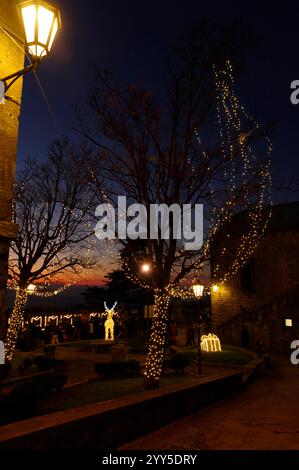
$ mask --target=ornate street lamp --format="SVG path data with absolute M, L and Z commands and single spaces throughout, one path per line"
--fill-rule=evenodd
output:
M 55 38 L 58 31 L 61 27 L 61 21 L 60 12 L 57 8 L 42 0 L 26 0 L 18 3 L 17 6 L 23 26 L 25 41 L 22 45 L 29 56 L 31 60 L 31 64 L 23 69 L 1 79 L 1 81 L 4 85 L 5 93 L 20 77 L 33 70 L 37 71 L 40 63 L 41 59 L 49 55 Z
M 201 298 L 203 294 L 204 286 L 198 282 L 192 286 L 194 294 L 194 296 L 197 298 L 195 299 L 199 299 Z
M 194 295 L 197 301 L 197 311 L 198 331 L 198 375 L 201 376 L 202 372 L 202 368 L 201 363 L 202 365 L 201 354 L 201 343 L 200 318 L 200 310 L 199 301 L 203 294 L 204 288 L 204 287 L 199 281 L 192 285 Z
M 39 60 L 49 54 L 53 44 L 54 40 L 59 28 L 61 28 L 61 24 L 60 11 L 55 7 L 41 0 L 29 0 L 20 2 L 17 6 L 21 16 L 24 28 L 26 43 L 26 48 L 29 54 L 35 59 Z

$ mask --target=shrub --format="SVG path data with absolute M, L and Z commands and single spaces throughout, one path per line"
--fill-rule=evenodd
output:
M 23 362 L 19 365 L 18 370 L 19 368 L 20 373 L 24 373 L 26 370 L 31 369 L 32 369 L 33 363 L 29 358 L 27 358 L 23 360 Z
M 10 363 L 0 364 L 0 382 L 4 380 L 8 375 L 10 372 L 12 367 Z
M 140 375 L 140 365 L 139 361 L 135 360 L 130 360 L 126 361 L 114 361 L 107 363 L 95 363 L 94 368 L 96 373 L 101 377 L 105 379 L 127 377 L 132 377 Z
M 40 356 L 36 356 L 33 360 L 33 362 L 37 367 L 40 371 L 44 371 L 51 370 L 51 369 L 53 366 L 54 360 L 51 358 L 45 355 L 38 355 Z
M 144 341 L 142 340 L 134 339 L 130 339 L 129 343 L 131 352 L 134 353 L 142 353 L 146 351 L 146 346 Z
M 175 370 L 177 372 L 175 373 L 180 373 L 184 374 L 185 370 L 185 367 L 189 365 L 191 361 L 190 360 L 190 359 L 186 354 L 182 353 L 177 353 L 168 361 L 167 366 L 171 369 Z
M 55 360 L 57 359 L 53 360 L 52 367 L 55 372 L 64 373 L 68 373 L 69 371 L 69 364 L 67 361 L 63 360 Z
M 33 361 L 40 371 L 48 371 L 53 369 L 56 372 L 68 372 L 69 370 L 68 362 L 63 360 L 58 360 L 50 357 L 46 355 L 39 355 L 41 356 L 36 356 Z
M 131 377 L 132 376 L 136 376 L 140 375 L 140 365 L 139 361 L 135 360 L 131 360 L 127 361 L 127 370 Z
M 54 345 L 46 345 L 43 350 L 45 354 L 46 355 L 50 357 L 54 358 L 56 350 L 56 346 Z
M 60 391 L 68 381 L 69 377 L 69 374 L 53 374 L 52 379 L 53 389 L 57 391 Z
M 22 364 L 23 364 L 24 369 L 31 367 L 33 363 L 32 363 L 31 359 L 27 358 L 24 359 Z
M 53 372 L 55 373 L 51 373 L 44 375 L 37 375 L 33 377 L 33 381 L 39 385 L 41 388 L 42 386 L 43 391 L 47 394 L 53 391 L 53 390 L 60 391 L 67 382 L 69 377 L 69 374 L 65 373 L 57 373 Z
M 1 397 L 0 404 L 0 411 L 1 421 L 4 422 L 10 421 L 18 419 L 25 419 L 31 416 L 36 411 L 36 407 L 38 399 L 43 395 L 43 391 L 41 387 L 38 383 L 31 381 L 27 381 L 29 382 L 24 382 L 11 388 L 7 395 Z

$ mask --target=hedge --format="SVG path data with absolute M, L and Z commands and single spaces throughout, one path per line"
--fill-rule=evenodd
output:
M 127 377 L 132 377 L 140 375 L 140 365 L 139 361 L 135 360 L 130 360 L 126 361 L 114 361 L 106 363 L 95 363 L 94 368 L 96 373 L 98 373 L 100 377 L 102 377 L 105 379 Z

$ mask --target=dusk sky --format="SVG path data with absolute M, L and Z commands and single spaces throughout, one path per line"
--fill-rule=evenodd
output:
M 274 173 L 285 176 L 298 174 L 298 151 L 299 107 L 290 103 L 290 83 L 299 78 L 299 67 L 297 50 L 298 36 L 296 5 L 294 1 L 284 2 L 284 9 L 270 1 L 253 1 L 249 3 L 230 1 L 222 2 L 218 1 L 202 2 L 187 0 L 174 2 L 167 0 L 146 2 L 142 1 L 100 0 L 59 0 L 55 3 L 61 8 L 62 20 L 62 30 L 56 38 L 52 56 L 43 62 L 40 68 L 39 75 L 55 117 L 56 124 L 52 119 L 33 75 L 25 77 L 18 155 L 18 166 L 22 164 L 22 159 L 29 154 L 40 159 L 44 158 L 46 150 L 51 140 L 65 134 L 73 138 L 79 138 L 72 132 L 75 122 L 72 106 L 83 104 L 93 80 L 88 65 L 92 61 L 102 68 L 112 70 L 116 77 L 131 83 L 141 83 L 162 94 L 166 63 L 172 46 L 186 27 L 203 17 L 213 22 L 224 23 L 235 20 L 239 23 L 253 27 L 261 37 L 260 43 L 248 52 L 243 70 L 238 82 L 238 93 L 249 112 L 255 115 L 260 123 L 270 121 L 274 123 L 273 144 L 274 149 L 272 154 Z M 291 195 L 275 195 L 275 200 L 297 199 L 298 193 Z

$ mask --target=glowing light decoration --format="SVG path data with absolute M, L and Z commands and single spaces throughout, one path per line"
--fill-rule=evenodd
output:
M 58 326 L 59 320 L 59 319 L 58 315 L 52 315 L 47 317 L 47 322 L 50 322 L 54 320 L 56 324 L 56 326 Z
M 149 345 L 149 353 L 146 360 L 144 376 L 149 388 L 157 388 L 163 368 L 164 360 L 164 354 L 166 347 L 166 339 L 168 315 L 168 309 L 170 300 L 170 296 L 166 294 L 163 290 L 155 289 L 155 293 L 154 312 L 152 322 L 153 322 Z
M 149 263 L 143 263 L 141 267 L 141 271 L 145 274 L 147 274 L 151 271 L 151 267 Z
M 201 348 L 203 351 L 210 352 L 217 352 L 222 351 L 220 341 L 217 335 L 211 333 L 207 335 L 203 335 L 201 338 Z
M 214 284 L 212 287 L 213 292 L 215 293 L 219 292 L 219 285 L 218 284 Z
M 70 324 L 73 325 L 73 315 L 71 314 L 64 314 L 63 316 L 62 314 L 62 319 L 65 319 L 70 320 Z
M 118 315 L 115 311 L 116 305 L 117 307 L 117 302 L 115 302 L 111 308 L 108 308 L 106 302 L 104 302 L 105 311 L 104 315 L 107 315 L 107 318 L 104 324 L 105 328 L 105 340 L 108 341 L 113 341 L 114 339 L 114 322 L 113 317 Z
M 100 314 L 96 312 L 92 313 L 90 313 L 90 318 L 94 318 L 100 316 Z
M 41 324 L 43 323 L 42 316 L 35 316 L 37 317 L 32 317 L 30 321 L 32 323 L 39 321 L 39 326 L 41 329 L 43 325 Z
M 30 294 L 34 294 L 35 290 L 36 290 L 36 286 L 33 284 L 29 284 L 27 287 L 27 293 Z
M 36 59 L 41 59 L 49 54 L 53 44 L 56 35 L 61 26 L 61 19 L 59 10 L 51 5 L 41 0 L 28 0 L 23 2 L 22 2 L 17 5 L 21 16 L 24 28 L 27 49 L 31 56 Z
M 12 314 L 10 318 L 9 329 L 8 327 L 7 336 L 5 347 L 6 358 L 9 362 L 12 358 L 16 343 L 18 334 L 21 331 L 23 323 L 23 313 L 25 310 L 28 294 L 26 287 L 24 288 L 20 288 L 16 290 L 16 296 L 15 300 Z

